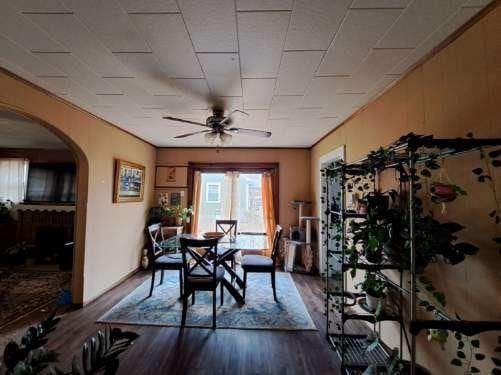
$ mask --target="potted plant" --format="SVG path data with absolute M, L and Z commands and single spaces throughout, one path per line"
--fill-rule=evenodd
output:
M 386 293 L 385 294 L 386 287 L 386 283 L 375 275 L 374 273 L 366 272 L 364 281 L 360 284 L 362 289 L 366 295 L 366 304 L 368 309 L 372 312 L 376 313 L 383 310 Z
M 366 198 L 367 202 L 367 209 L 369 215 L 375 217 L 379 217 L 383 216 L 389 207 L 389 196 L 378 191 L 375 191 L 368 194 Z
M 457 185 L 451 184 L 447 184 L 440 182 L 435 181 L 431 185 L 430 189 L 431 197 L 432 202 L 437 203 L 445 203 L 454 201 L 458 195 L 467 195 L 466 191 Z

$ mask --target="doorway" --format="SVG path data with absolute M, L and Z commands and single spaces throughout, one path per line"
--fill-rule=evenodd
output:
M 66 138 L 51 130 L 51 127 L 40 120 L 7 108 L 0 108 L 0 227 L 0 276 L 4 290 L 0 291 L 1 302 L 3 307 L 0 319 L 0 326 L 9 324 L 21 317 L 28 317 L 42 309 L 49 309 L 59 304 L 68 304 L 80 299 L 82 283 L 83 259 L 83 243 L 78 241 L 78 230 L 83 229 L 81 220 L 77 216 L 77 209 L 82 203 L 77 197 L 77 188 L 86 176 L 86 167 L 81 170 L 83 160 L 73 146 Z M 84 191 L 78 198 L 86 195 Z
M 326 206 L 328 201 L 333 201 L 333 199 L 340 191 L 340 185 L 330 185 L 328 189 L 325 189 L 326 185 L 326 178 L 322 174 L 322 170 L 332 163 L 341 160 L 345 160 L 345 147 L 344 145 L 320 157 L 318 166 L 319 184 L 318 195 L 317 199 L 318 205 L 317 209 L 322 223 L 328 223 L 328 215 L 327 213 L 330 208 Z M 325 275 L 326 270 L 327 248 L 333 249 L 335 240 L 332 235 L 328 240 L 322 230 L 319 230 L 319 270 L 321 275 Z M 322 195 L 324 195 L 324 199 L 322 199 Z

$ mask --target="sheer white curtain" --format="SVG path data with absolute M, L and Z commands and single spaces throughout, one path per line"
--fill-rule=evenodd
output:
M 28 173 L 28 160 L 24 159 L 8 159 L 0 158 L 0 201 L 10 200 L 16 203 L 22 202 L 25 197 Z

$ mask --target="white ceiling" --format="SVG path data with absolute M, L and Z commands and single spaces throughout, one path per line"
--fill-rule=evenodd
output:
M 0 110 L 0 148 L 26 148 L 49 149 L 55 149 L 59 150 L 68 148 L 62 140 L 41 125 L 30 119 L 11 112 Z
M 162 120 L 162 116 L 169 115 L 205 122 L 211 104 L 207 97 L 219 97 L 229 109 L 243 109 L 251 115 L 247 118 L 237 118 L 237 126 L 273 131 L 271 139 L 235 136 L 231 146 L 290 147 L 310 146 L 376 95 L 392 84 L 415 63 L 487 4 L 488 0 L 0 0 L 0 65 L 20 76 L 158 146 L 206 146 L 202 135 L 176 140 L 172 136 L 202 129 L 195 126 Z

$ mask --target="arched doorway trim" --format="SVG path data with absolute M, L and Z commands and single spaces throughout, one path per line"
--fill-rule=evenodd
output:
M 74 140 L 58 128 L 42 119 L 27 112 L 22 109 L 0 101 L 0 110 L 10 111 L 24 117 L 29 118 L 47 129 L 60 138 L 69 148 L 75 160 L 77 167 L 76 212 L 75 212 L 74 243 L 75 241 L 74 251 L 73 268 L 71 289 L 72 287 L 72 299 L 75 304 L 82 304 L 83 300 L 84 276 L 85 246 L 86 223 L 87 211 L 88 177 L 89 169 L 88 160 L 82 149 L 78 146 Z

